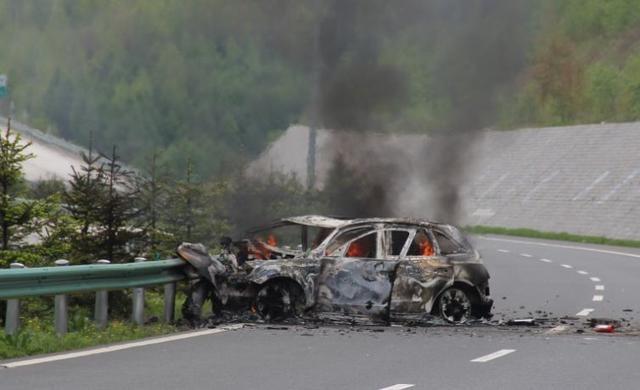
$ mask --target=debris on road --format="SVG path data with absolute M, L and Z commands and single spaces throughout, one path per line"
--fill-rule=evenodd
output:
M 620 328 L 622 325 L 621 321 L 619 320 L 612 319 L 608 318 L 592 318 L 587 321 L 587 324 L 593 328 L 595 328 L 599 326 L 600 325 L 605 325 L 609 326 L 609 325 L 615 328 Z
M 538 324 L 534 318 L 529 318 L 525 319 L 515 319 L 507 321 L 506 325 L 513 326 L 537 326 Z
M 599 333 L 613 333 L 615 329 L 615 328 L 613 325 L 609 324 L 599 324 L 594 327 L 594 330 Z

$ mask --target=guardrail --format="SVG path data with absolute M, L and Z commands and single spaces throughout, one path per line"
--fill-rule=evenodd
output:
M 179 259 L 173 259 L 147 262 L 145 258 L 136 258 L 134 263 L 112 264 L 107 260 L 98 260 L 96 264 L 71 266 L 67 260 L 57 260 L 54 267 L 25 268 L 21 263 L 12 263 L 9 270 L 0 270 L 0 299 L 7 299 L 7 305 L 5 323 L 5 333 L 14 334 L 19 328 L 20 298 L 47 295 L 55 295 L 54 315 L 56 332 L 61 335 L 67 332 L 67 294 L 72 293 L 96 291 L 95 310 L 95 320 L 98 327 L 106 327 L 108 318 L 108 291 L 112 290 L 133 288 L 132 322 L 142 325 L 144 321 L 144 286 L 164 284 L 164 322 L 172 322 L 174 318 L 176 286 L 177 282 L 186 278 L 183 268 L 186 263 Z

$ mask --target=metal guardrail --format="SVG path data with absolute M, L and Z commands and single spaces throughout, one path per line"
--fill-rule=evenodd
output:
M 133 299 L 132 322 L 139 324 L 144 324 L 144 286 L 164 285 L 164 322 L 172 322 L 174 318 L 176 283 L 186 278 L 183 268 L 186 264 L 183 260 L 173 259 L 147 262 L 144 258 L 136 258 L 134 263 L 120 264 L 111 264 L 106 260 L 99 260 L 97 264 L 70 266 L 67 260 L 58 260 L 55 267 L 25 268 L 22 264 L 13 263 L 10 269 L 0 271 L 0 299 L 8 299 L 4 333 L 13 334 L 19 329 L 20 298 L 47 295 L 55 295 L 55 326 L 58 334 L 65 334 L 67 330 L 67 298 L 65 294 L 96 291 L 95 320 L 99 327 L 107 326 L 108 290 L 133 288 Z

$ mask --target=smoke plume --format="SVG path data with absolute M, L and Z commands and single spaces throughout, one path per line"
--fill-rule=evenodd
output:
M 525 0 L 475 0 L 461 1 L 439 0 L 392 2 L 335 0 L 330 2 L 320 23 L 318 39 L 319 67 L 317 108 L 321 127 L 333 129 L 331 146 L 337 156 L 325 187 L 334 211 L 339 214 L 363 216 L 403 215 L 458 222 L 461 202 L 461 189 L 467 169 L 473 162 L 473 146 L 480 138 L 482 129 L 495 122 L 497 100 L 509 90 L 525 63 L 529 37 L 529 6 Z M 380 133 L 401 131 L 402 118 L 393 117 L 405 106 L 412 104 L 409 81 L 399 64 L 403 60 L 385 61 L 382 54 L 394 51 L 385 46 L 386 38 L 400 28 L 405 36 L 395 38 L 410 42 L 407 47 L 424 51 L 425 64 L 419 64 L 430 77 L 429 97 L 439 103 L 437 126 L 432 123 L 419 124 L 420 132 L 429 137 L 405 137 L 403 143 L 392 137 L 381 137 Z

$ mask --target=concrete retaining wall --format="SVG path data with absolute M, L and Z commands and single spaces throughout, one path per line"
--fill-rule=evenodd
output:
M 463 210 L 461 223 L 509 227 L 524 227 L 548 231 L 564 231 L 577 234 L 600 235 L 616 238 L 640 239 L 640 122 L 634 123 L 589 125 L 504 131 L 485 131 L 474 147 L 474 157 L 468 169 L 466 184 L 463 189 Z M 302 126 L 292 126 L 280 139 L 273 143 L 250 168 L 250 172 L 257 173 L 271 170 L 295 173 L 305 184 L 307 155 L 308 129 Z M 330 132 L 319 131 L 316 173 L 321 186 L 333 157 L 329 144 Z M 417 143 L 428 142 L 427 137 L 410 136 L 393 136 L 393 144 L 404 143 L 408 149 L 415 150 Z
M 466 223 L 510 227 L 524 227 L 552 231 L 565 231 L 578 234 L 601 235 L 618 238 L 640 239 L 640 123 L 625 123 L 532 129 L 504 132 L 488 132 L 478 147 L 478 158 L 470 176 L 475 178 L 465 190 Z

